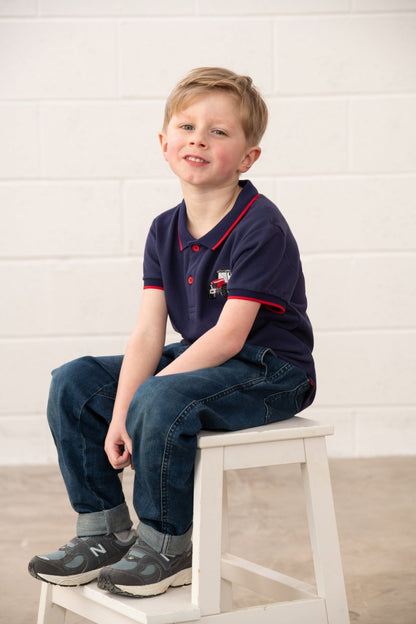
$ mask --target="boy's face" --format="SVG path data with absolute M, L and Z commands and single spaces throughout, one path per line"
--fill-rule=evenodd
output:
M 182 184 L 190 184 L 204 189 L 217 188 L 231 184 L 237 185 L 240 174 L 246 172 L 260 155 L 260 147 L 247 146 L 246 138 L 242 127 L 238 102 L 230 93 L 214 91 L 192 101 L 189 106 L 173 115 L 165 131 L 159 135 L 163 153 L 172 170 L 178 177 Z

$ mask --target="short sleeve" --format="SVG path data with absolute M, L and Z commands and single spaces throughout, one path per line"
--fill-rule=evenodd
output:
M 295 291 L 300 276 L 300 260 L 297 245 L 289 229 L 285 230 L 271 221 L 266 221 L 258 224 L 245 233 L 238 243 L 233 261 L 233 266 L 228 286 L 229 297 L 255 300 L 281 314 L 285 313 Z
M 144 288 L 164 288 L 161 268 L 159 258 L 157 247 L 156 232 L 156 224 L 154 220 L 152 224 L 147 237 L 145 248 L 143 266 L 143 276 Z

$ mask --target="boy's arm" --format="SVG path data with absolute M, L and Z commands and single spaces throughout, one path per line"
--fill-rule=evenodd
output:
M 128 408 L 137 389 L 149 376 L 154 374 L 161 357 L 165 340 L 167 315 L 167 309 L 164 292 L 157 289 L 144 289 L 143 296 L 137 322 L 128 342 L 121 369 L 112 419 L 105 442 L 105 450 L 112 466 L 118 470 L 131 464 L 131 440 L 126 431 L 125 424 Z M 124 451 L 120 455 L 120 448 L 124 447 Z
M 261 304 L 254 301 L 239 299 L 228 299 L 215 326 L 206 332 L 183 353 L 170 364 L 157 374 L 161 376 L 169 374 L 181 373 L 208 367 L 218 366 L 236 355 L 243 347 L 259 310 Z

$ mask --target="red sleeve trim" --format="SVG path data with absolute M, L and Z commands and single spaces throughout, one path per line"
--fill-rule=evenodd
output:
M 235 296 L 230 295 L 229 294 L 228 299 L 238 299 L 243 300 L 254 301 L 259 303 L 264 306 L 272 312 L 276 314 L 283 314 L 287 311 L 286 310 L 283 306 L 271 302 L 249 297 Z M 273 308 L 277 308 L 277 310 L 275 309 Z
M 148 285 L 143 287 L 145 289 L 153 289 L 164 290 L 164 288 L 159 286 L 156 286 Z

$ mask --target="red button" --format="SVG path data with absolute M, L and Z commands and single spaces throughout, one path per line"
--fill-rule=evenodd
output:
M 200 250 L 200 246 L 198 245 L 193 245 L 192 248 L 194 252 L 198 252 Z
M 191 276 L 188 277 L 188 282 L 190 285 L 193 284 L 193 277 Z

